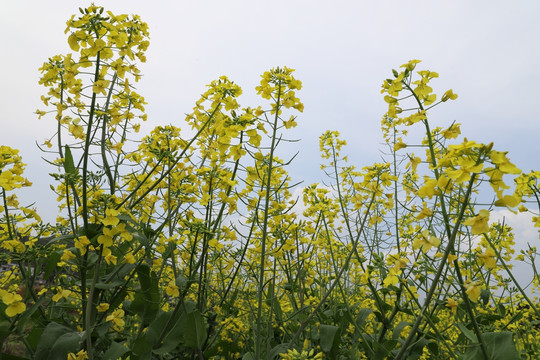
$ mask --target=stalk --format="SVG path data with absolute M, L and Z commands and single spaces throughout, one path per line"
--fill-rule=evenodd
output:
M 276 147 L 276 138 L 279 115 L 282 86 L 281 81 L 278 84 L 278 90 L 276 102 L 275 115 L 273 125 L 273 130 L 270 151 L 267 177 L 264 210 L 264 214 L 262 230 L 261 247 L 261 257 L 259 269 L 259 277 L 257 293 L 258 303 L 257 316 L 256 320 L 257 324 L 256 336 L 255 359 L 260 359 L 261 351 L 262 312 L 263 295 L 264 287 L 265 260 L 266 256 L 266 242 L 268 235 L 267 229 L 268 225 L 269 209 L 273 163 L 274 154 Z

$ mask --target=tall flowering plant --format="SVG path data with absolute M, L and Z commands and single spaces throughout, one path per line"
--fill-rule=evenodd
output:
M 184 121 L 194 135 L 186 138 L 178 125 L 156 126 L 148 135 L 137 138 L 141 121 L 146 120 L 145 99 L 134 90 L 149 43 L 148 26 L 137 16 L 115 15 L 93 4 L 68 20 L 66 31 L 72 54 L 52 56 L 40 69 L 44 108 L 36 113 L 54 124 L 54 132 L 40 146 L 50 157 L 59 209 L 56 225 L 44 224 L 34 208 L 20 205 L 15 190 L 32 185 L 23 175 L 25 166 L 16 149 L 0 145 L 0 260 L 0 331 L 1 355 L 11 359 L 363 359 L 513 359 L 538 357 L 538 322 L 540 311 L 535 293 L 540 286 L 534 245 L 515 256 L 513 230 L 506 224 L 493 222 L 494 207 L 533 213 L 533 226 L 540 227 L 538 171 L 523 174 L 495 144 L 482 144 L 463 137 L 458 122 L 436 127 L 430 119 L 438 105 L 458 98 L 451 89 L 439 97 L 431 87 L 437 72 L 417 69 L 420 60 L 408 61 L 383 82 L 381 91 L 388 106 L 381 123 L 386 146 L 384 161 L 359 169 L 348 163 L 345 140 L 335 131 L 327 131 L 319 137 L 324 183 L 303 186 L 300 198 L 293 195 L 296 184 L 286 171 L 293 159 L 281 159 L 279 146 L 305 107 L 297 95 L 303 86 L 289 67 L 278 67 L 263 73 L 256 91 L 263 101 L 260 105 L 241 107 L 242 88 L 224 76 L 210 83 Z M 527 289 L 511 270 L 516 260 L 532 265 L 531 284 Z M 491 204 L 478 204 L 479 193 L 493 196 Z M 419 139 L 408 134 L 411 127 L 423 129 Z

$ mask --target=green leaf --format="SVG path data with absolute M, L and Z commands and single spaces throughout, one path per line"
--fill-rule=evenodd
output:
M 55 270 L 57 266 L 58 261 L 59 262 L 62 255 L 60 252 L 52 252 L 47 258 L 47 262 L 43 273 L 43 277 L 44 279 L 48 279 L 52 274 Z
M 103 360 L 116 360 L 120 358 L 126 353 L 129 351 L 128 349 L 121 344 L 113 341 L 111 345 L 107 351 L 105 353 L 103 357 Z
M 288 348 L 289 343 L 282 343 L 284 344 L 279 344 L 277 345 L 273 348 L 270 351 L 268 358 L 272 359 L 276 358 L 279 354 L 286 353 Z
M 5 338 L 6 339 L 10 334 L 10 323 L 7 321 L 3 321 L 1 322 L 0 323 L 0 344 L 2 344 Z M 3 308 L 2 310 L 1 308 L 0 311 L 4 312 Z
M 373 335 L 367 334 L 360 334 L 361 337 L 363 341 L 360 342 L 360 344 L 364 349 L 368 358 L 370 359 L 374 358 L 375 354 L 373 350 L 373 341 L 374 343 Z
M 373 310 L 369 308 L 363 308 L 359 310 L 356 321 L 358 327 L 362 327 L 367 319 L 372 312 L 373 314 Z
M 175 282 L 179 289 L 183 291 L 184 290 L 186 289 L 188 281 L 187 280 L 181 273 L 180 276 L 179 274 L 175 280 Z
M 411 326 L 413 325 L 411 322 L 401 321 L 394 329 L 392 336 L 392 339 L 398 339 L 401 333 L 406 326 Z
M 70 328 L 54 322 L 50 322 L 44 330 L 33 358 L 36 360 L 45 360 L 66 359 L 68 354 L 71 352 L 78 352 L 82 338 L 81 334 L 74 331 Z
M 187 328 L 191 330 L 184 334 L 185 342 L 187 346 L 192 348 L 201 349 L 205 342 L 207 337 L 207 333 L 206 329 L 205 322 L 201 314 L 197 309 L 187 314 Z
M 146 326 L 155 318 L 159 308 L 159 303 L 160 301 L 158 283 L 157 277 L 155 273 L 150 274 L 150 270 L 149 266 L 145 264 L 140 264 L 136 269 L 141 288 L 134 296 L 134 299 L 131 303 L 129 310 L 137 313 L 140 315 L 142 322 L 142 326 Z
M 17 323 L 17 330 L 22 333 L 26 326 L 27 322 L 32 316 L 47 300 L 46 296 L 42 296 L 42 297 L 22 314 L 19 319 Z
M 24 357 L 20 357 L 15 355 L 7 354 L 3 352 L 0 353 L 0 358 L 3 360 L 28 360 L 28 358 Z
M 171 352 L 174 349 L 181 343 L 184 341 L 184 334 L 188 329 L 187 318 L 187 314 L 182 312 L 179 317 L 175 322 L 175 324 L 169 332 L 165 336 L 160 346 L 152 351 L 156 354 L 161 355 Z M 168 313 L 170 317 L 170 313 Z
M 480 298 L 483 304 L 486 306 L 489 301 L 491 295 L 490 291 L 486 289 L 482 289 L 481 291 Z
M 382 343 L 377 342 L 373 342 L 373 349 L 375 353 L 374 359 L 385 359 L 389 356 L 391 352 L 395 347 L 398 343 L 398 341 L 396 340 L 387 340 Z
M 458 323 L 457 325 L 460 330 L 461 330 L 462 334 L 474 343 L 478 343 L 478 340 L 475 334 L 470 330 L 463 324 L 462 323 Z
M 64 162 L 64 166 L 66 173 L 67 174 L 72 175 L 76 175 L 77 171 L 74 165 L 73 157 L 69 147 L 68 145 L 65 145 L 65 152 L 64 157 L 65 161 Z
M 96 283 L 95 288 L 102 290 L 106 290 L 115 288 L 124 285 L 125 281 L 123 280 L 115 280 L 115 281 L 107 283 L 103 282 L 100 282 Z
M 26 337 L 27 342 L 34 351 L 37 349 L 37 346 L 40 340 L 45 328 L 40 326 L 36 326 L 32 328 L 32 329 Z
M 521 358 L 517 350 L 513 341 L 513 332 L 490 332 L 488 333 L 483 333 L 482 336 L 489 360 L 520 360 Z M 484 357 L 480 346 L 475 346 L 467 350 L 463 358 L 465 360 L 483 360 Z
M 330 325 L 326 325 L 322 324 L 319 329 L 320 335 L 320 341 L 321 349 L 326 353 L 331 351 L 332 349 L 335 337 L 339 328 L 336 326 Z
M 141 287 L 142 290 L 145 291 L 149 290 L 151 286 L 150 267 L 146 264 L 142 264 L 137 267 L 137 273 L 138 277 Z
M 161 311 L 156 317 L 150 324 L 147 329 L 145 333 L 146 338 L 148 343 L 152 345 L 152 348 L 156 347 L 157 343 L 162 332 L 165 328 L 171 316 L 171 312 L 165 312 Z
M 276 320 L 280 323 L 283 318 L 283 312 L 279 301 L 275 300 L 274 302 L 273 300 L 273 309 L 276 316 Z

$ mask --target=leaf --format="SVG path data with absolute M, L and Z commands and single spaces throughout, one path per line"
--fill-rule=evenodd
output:
M 326 325 L 322 324 L 319 329 L 320 335 L 320 344 L 322 349 L 325 353 L 330 352 L 333 346 L 334 340 L 338 330 L 337 326 L 330 325 Z
M 42 306 L 43 306 L 43 303 L 47 301 L 47 297 L 43 296 L 42 297 L 22 314 L 19 319 L 17 323 L 17 330 L 21 332 L 22 333 L 26 326 L 27 322 L 32 315 Z
M 31 349 L 35 351 L 45 328 L 43 327 L 36 326 L 32 328 L 32 329 L 26 337 L 26 340 Z
M 275 300 L 274 302 L 273 300 L 273 309 L 276 316 L 277 321 L 280 322 L 282 321 L 283 317 L 283 312 L 279 301 Z
M 377 359 L 385 359 L 389 356 L 391 352 L 395 347 L 398 343 L 398 341 L 396 340 L 387 340 L 382 343 L 376 342 L 376 340 L 373 344 L 373 350 L 375 351 L 375 355 L 374 358 Z
M 364 309 L 360 309 L 358 313 L 356 322 L 358 327 L 362 327 L 367 319 L 372 312 L 373 314 L 373 310 L 369 308 L 362 308 Z
M 463 324 L 462 323 L 458 323 L 457 325 L 460 330 L 461 330 L 462 334 L 474 343 L 478 343 L 478 340 L 475 334 L 470 330 Z
M 64 157 L 65 161 L 64 162 L 64 166 L 66 173 L 67 174 L 72 175 L 76 175 L 77 171 L 74 165 L 73 157 L 69 147 L 68 145 L 65 145 L 65 152 Z
M 33 358 L 36 360 L 45 360 L 66 359 L 68 354 L 71 352 L 78 352 L 82 338 L 81 334 L 74 331 L 70 328 L 54 322 L 50 322 L 44 330 Z
M 201 314 L 197 309 L 187 314 L 187 331 L 184 335 L 186 345 L 192 348 L 201 349 L 205 342 L 207 337 L 207 333 L 206 329 L 205 322 Z
M 482 289 L 481 291 L 480 298 L 483 304 L 486 306 L 489 301 L 491 295 L 490 291 L 486 289 Z
M 360 344 L 364 349 L 368 358 L 370 359 L 374 358 L 375 354 L 373 350 L 373 344 L 374 340 L 372 335 L 368 334 L 360 334 L 362 338 L 363 341 L 360 342 Z
M 7 354 L 3 352 L 0 353 L 0 358 L 3 360 L 26 360 L 29 358 L 24 357 L 20 357 L 15 355 Z
M 60 252 L 53 252 L 48 256 L 45 268 L 43 273 L 43 277 L 44 279 L 48 279 L 52 274 L 55 270 L 57 266 L 57 264 L 60 260 L 61 256 Z
M 103 360 L 117 360 L 117 359 L 122 357 L 123 355 L 129 351 L 128 349 L 121 344 L 113 341 L 110 347 L 109 348 L 105 353 L 103 357 Z
M 284 344 L 279 344 L 277 345 L 271 349 L 268 357 L 269 359 L 273 359 L 279 355 L 283 353 L 286 353 L 289 345 L 289 343 L 282 343 Z
M 3 321 L 1 322 L 0 323 L 0 343 L 3 343 L 4 339 L 6 339 L 10 334 L 10 323 L 7 321 Z M 1 312 L 4 313 L 4 309 L 0 309 Z
M 161 346 L 153 350 L 154 353 L 160 355 L 168 353 L 172 350 L 176 348 L 180 343 L 184 341 L 184 333 L 188 330 L 187 315 L 185 312 L 182 312 L 177 318 L 174 322 L 175 324 L 165 336 L 162 342 Z M 170 313 L 166 313 L 170 315 Z
M 138 277 L 141 287 L 142 290 L 145 291 L 149 290 L 151 286 L 150 268 L 147 264 L 142 264 L 137 267 L 137 273 Z
M 144 336 L 148 344 L 152 345 L 152 348 L 156 347 L 157 343 L 162 332 L 165 328 L 171 316 L 171 312 L 165 312 L 161 311 L 156 317 L 150 324 L 146 330 Z
M 392 339 L 398 339 L 401 333 L 406 326 L 411 326 L 413 325 L 411 322 L 401 321 L 395 328 L 392 335 Z
M 141 287 L 140 291 L 136 292 L 134 296 L 134 299 L 131 303 L 129 310 L 137 313 L 140 315 L 142 322 L 142 326 L 146 326 L 155 318 L 159 308 L 159 296 L 158 281 L 154 272 L 150 273 L 150 268 L 147 264 L 142 264 L 137 267 L 137 274 Z
M 115 280 L 115 281 L 107 283 L 103 282 L 99 282 L 95 284 L 95 287 L 96 289 L 105 290 L 111 289 L 122 286 L 125 282 L 124 280 Z
M 513 332 L 490 332 L 488 333 L 483 333 L 482 336 L 489 360 L 520 360 L 521 358 L 517 350 L 513 341 Z M 475 346 L 467 350 L 463 358 L 465 360 L 478 360 L 484 359 L 480 346 Z

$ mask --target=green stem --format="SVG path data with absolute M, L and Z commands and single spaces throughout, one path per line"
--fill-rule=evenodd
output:
M 257 294 L 258 299 L 257 314 L 256 323 L 257 321 L 255 356 L 257 360 L 261 358 L 261 342 L 262 320 L 262 309 L 264 284 L 266 249 L 266 243 L 268 235 L 268 227 L 269 209 L 270 197 L 272 188 L 271 185 L 274 153 L 276 148 L 276 139 L 278 124 L 282 87 L 281 81 L 278 84 L 278 92 L 276 101 L 275 114 L 272 130 L 273 130 L 268 163 L 268 170 L 266 182 L 266 186 L 264 210 L 264 215 L 262 227 L 261 248 L 261 256 L 259 270 L 259 274 Z

